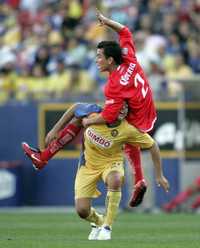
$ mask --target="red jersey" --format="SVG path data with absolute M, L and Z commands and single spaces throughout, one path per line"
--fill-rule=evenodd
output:
M 119 33 L 119 38 L 120 46 L 122 49 L 123 59 L 123 63 L 117 67 L 117 69 L 111 72 L 109 76 L 108 80 L 105 86 L 104 94 L 106 99 L 104 108 L 101 114 L 106 121 L 106 122 L 110 123 L 114 122 L 117 118 L 125 100 L 128 103 L 129 109 L 128 115 L 126 119 L 129 123 L 133 125 L 142 131 L 147 132 L 152 129 L 157 118 L 155 107 L 153 99 L 152 90 L 144 73 L 141 67 L 137 61 L 135 53 L 135 47 L 133 42 L 132 35 L 128 28 L 124 27 Z

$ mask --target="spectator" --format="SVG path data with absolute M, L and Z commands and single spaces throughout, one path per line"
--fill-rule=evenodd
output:
M 100 96 L 101 89 L 104 85 L 104 77 L 97 77 L 96 72 L 95 65 L 91 62 L 95 56 L 91 51 L 91 47 L 95 47 L 100 40 L 114 39 L 112 33 L 99 28 L 95 20 L 95 7 L 104 8 L 111 17 L 128 25 L 134 32 L 137 44 L 138 54 L 138 59 L 141 63 L 145 71 L 155 83 L 158 78 L 158 67 L 155 74 L 155 66 L 159 66 L 167 76 L 189 77 L 200 72 L 200 56 L 198 46 L 199 42 L 200 22 L 200 5 L 199 1 L 159 1 L 155 0 L 143 1 L 132 1 L 128 0 L 118 1 L 102 1 L 97 4 L 94 0 L 89 1 L 73 0 L 69 1 L 65 0 L 47 0 L 43 1 L 33 0 L 8 0 L 2 2 L 0 6 L 0 69 L 9 62 L 13 65 L 12 69 L 14 74 L 22 75 L 22 81 L 24 81 L 24 68 L 27 69 L 26 77 L 31 78 L 30 68 L 41 67 L 43 76 L 47 77 L 57 73 L 57 61 L 61 59 L 69 66 L 75 66 L 82 70 L 81 72 L 96 81 L 100 90 L 95 91 L 95 96 Z M 1 86 L 4 102 L 9 102 L 13 97 L 5 80 L 5 75 L 1 75 Z M 180 89 L 180 84 L 170 82 L 166 84 L 174 97 Z M 177 61 L 177 54 L 183 54 L 182 65 L 178 65 L 178 74 L 174 68 Z M 17 96 L 18 101 L 23 100 L 17 92 Z M 70 76 L 70 69 L 66 67 L 67 72 Z M 59 95 L 51 93 L 52 98 Z M 48 91 L 46 98 L 49 99 Z M 81 88 L 79 94 L 83 91 Z
M 72 87 L 72 83 L 70 71 L 65 69 L 65 64 L 63 60 L 61 59 L 57 61 L 56 66 L 56 71 L 50 75 L 47 82 L 48 86 L 48 90 L 49 94 L 52 99 L 67 99 L 67 97 L 70 93 L 70 91 Z
M 188 62 L 188 63 L 192 69 L 194 73 L 200 73 L 200 52 L 199 47 L 196 41 L 189 41 L 187 45 L 189 55 Z
M 173 69 L 172 70 L 168 72 L 167 76 L 170 78 L 182 79 L 189 78 L 193 74 L 191 69 L 185 62 L 185 60 L 182 54 L 183 53 L 176 53 L 174 59 L 175 57 Z

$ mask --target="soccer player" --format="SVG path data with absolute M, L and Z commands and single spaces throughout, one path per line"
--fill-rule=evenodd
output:
M 156 113 L 153 101 L 151 89 L 145 76 L 135 56 L 135 49 L 130 31 L 126 27 L 103 16 L 101 13 L 97 12 L 97 16 L 101 24 L 109 26 L 119 33 L 120 45 L 118 43 L 111 41 L 100 42 L 97 51 L 97 59 L 96 61 L 100 71 L 108 71 L 110 74 L 105 90 L 105 94 L 106 98 L 105 107 L 102 113 L 90 120 L 86 119 L 83 122 L 85 126 L 95 123 L 111 123 L 116 120 L 125 100 L 128 104 L 129 108 L 129 114 L 127 118 L 128 122 L 136 127 L 143 132 L 148 132 L 152 129 L 156 120 Z M 139 147 L 126 144 L 125 151 L 135 174 L 134 189 L 130 202 L 130 206 L 135 207 L 141 203 L 147 187 L 144 177 L 141 165 L 140 152 Z M 61 149 L 63 145 L 69 143 L 77 134 L 80 130 L 80 127 L 78 127 L 73 123 L 63 129 L 57 137 L 58 141 L 54 140 L 50 143 L 48 145 L 46 149 L 40 153 L 32 154 L 32 161 L 38 169 L 42 169 L 51 157 Z M 54 131 L 47 135 L 47 141 L 49 137 L 56 136 Z
M 159 154 L 159 150 L 154 140 L 146 133 L 140 131 L 132 125 L 128 124 L 126 120 L 119 120 L 112 124 L 98 125 L 91 125 L 84 131 L 84 142 L 82 156 L 81 156 L 75 182 L 75 202 L 76 210 L 80 217 L 90 222 L 92 227 L 91 233 L 89 235 L 88 240 L 107 240 L 111 239 L 111 235 L 112 225 L 117 213 L 121 197 L 121 189 L 124 178 L 123 155 L 123 146 L 126 142 L 131 145 L 136 145 L 142 148 L 149 149 L 154 163 L 156 176 L 157 184 L 162 186 L 167 192 L 169 189 L 169 184 L 167 180 L 164 176 L 162 170 L 161 162 Z M 91 207 L 91 199 L 99 196 L 100 193 L 97 189 L 97 181 L 103 180 L 107 187 L 106 206 L 106 213 L 104 217 L 98 213 L 95 209 Z
M 200 190 L 200 176 L 196 178 L 192 184 L 188 186 L 185 190 L 176 195 L 173 199 L 162 207 L 165 212 L 172 212 L 176 210 L 182 204 L 186 202 L 192 197 L 196 194 L 199 194 Z M 190 205 L 191 210 L 195 210 L 200 207 L 200 195 L 198 195 L 196 199 L 192 202 L 191 207 Z
M 119 44 L 114 41 L 103 41 L 98 44 L 97 49 L 96 63 L 101 72 L 109 72 L 109 76 L 106 84 L 104 93 L 106 98 L 104 110 L 93 118 L 88 119 L 84 119 L 83 124 L 84 126 L 88 126 L 92 124 L 111 123 L 116 120 L 120 110 L 122 107 L 125 100 L 127 102 L 129 109 L 127 121 L 143 132 L 148 132 L 152 130 L 157 117 L 152 95 L 152 91 L 144 72 L 138 62 L 135 53 L 135 47 L 131 33 L 127 27 L 106 17 L 97 10 L 97 17 L 101 25 L 107 26 L 117 32 L 119 39 Z M 147 186 L 145 181 L 141 164 L 140 153 L 139 147 L 126 144 L 125 151 L 134 174 L 135 172 L 135 181 L 134 190 L 129 204 L 133 207 L 138 205 L 142 202 Z

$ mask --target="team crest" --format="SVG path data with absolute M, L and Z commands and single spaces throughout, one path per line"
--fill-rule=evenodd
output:
M 118 134 L 118 130 L 115 129 L 111 131 L 111 135 L 114 137 L 116 137 Z

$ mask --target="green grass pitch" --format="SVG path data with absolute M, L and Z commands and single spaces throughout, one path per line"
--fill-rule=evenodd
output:
M 200 215 L 196 214 L 148 214 L 121 212 L 118 217 L 113 227 L 112 240 L 108 241 L 88 241 L 87 237 L 90 230 L 88 223 L 80 219 L 73 213 L 24 213 L 0 212 L 0 247 L 3 248 L 84 248 L 149 248 L 200 248 Z

